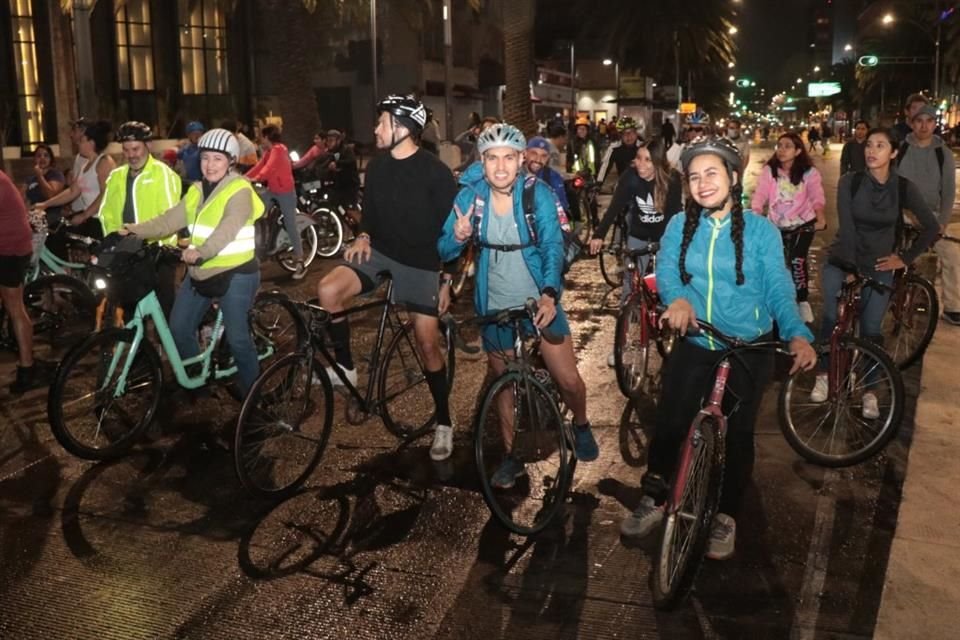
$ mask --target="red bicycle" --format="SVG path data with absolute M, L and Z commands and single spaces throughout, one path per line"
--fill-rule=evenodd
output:
M 627 251 L 625 255 L 625 267 L 632 284 L 631 294 L 620 309 L 615 330 L 614 363 L 619 388 L 622 394 L 632 400 L 645 395 L 651 398 L 658 398 L 660 388 L 660 370 L 673 345 L 674 333 L 660 330 L 660 300 L 657 290 L 655 275 L 655 255 L 659 248 L 659 243 L 651 242 L 643 249 Z M 642 257 L 650 256 L 645 269 L 641 269 Z

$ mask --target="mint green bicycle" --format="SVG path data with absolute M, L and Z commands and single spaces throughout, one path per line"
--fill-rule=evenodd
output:
M 212 315 L 212 326 L 202 324 L 199 332 L 202 350 L 199 355 L 184 360 L 180 356 L 152 285 L 145 286 L 129 322 L 122 328 L 111 328 L 92 334 L 72 348 L 62 360 L 48 395 L 48 414 L 53 434 L 64 449 L 82 459 L 101 460 L 119 457 L 131 449 L 152 422 L 160 402 L 164 378 L 164 366 L 154 344 L 146 337 L 146 320 L 152 320 L 161 347 L 178 384 L 187 389 L 197 389 L 235 375 L 236 367 L 222 341 L 223 331 L 222 313 L 218 308 Z M 296 308 L 282 293 L 258 293 L 251 315 L 251 328 L 260 361 L 270 360 L 284 353 L 296 351 L 307 342 L 307 329 Z M 139 252 L 134 267 L 129 263 L 106 275 L 122 286 L 131 286 L 131 274 L 152 267 L 161 253 L 180 253 L 176 250 L 147 244 Z

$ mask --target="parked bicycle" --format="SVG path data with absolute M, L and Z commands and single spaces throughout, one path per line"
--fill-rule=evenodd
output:
M 373 414 L 379 416 L 388 430 L 399 438 L 414 439 L 427 431 L 434 423 L 434 402 L 425 378 L 422 357 L 416 345 L 412 323 L 392 301 L 393 279 L 386 278 L 386 296 L 333 314 L 311 301 L 294 304 L 309 329 L 310 338 L 298 352 L 280 358 L 263 372 L 246 397 L 239 418 L 234 449 L 236 472 L 243 485 L 254 495 L 280 497 L 295 491 L 309 476 L 321 457 L 331 424 L 334 401 L 333 390 L 327 367 L 338 377 L 338 384 L 346 393 L 346 421 L 357 426 Z M 332 320 L 375 309 L 379 310 L 378 330 L 369 354 L 365 385 L 352 383 L 337 364 L 325 331 Z M 452 385 L 455 368 L 455 355 L 447 332 L 445 355 L 448 383 Z
M 316 254 L 321 257 L 333 257 L 339 254 L 345 243 L 349 243 L 359 231 L 359 222 L 360 204 L 351 202 L 349 207 L 337 201 L 333 194 L 330 183 L 326 183 L 320 180 L 297 182 L 299 208 L 314 220 L 317 237 Z
M 294 255 L 291 240 L 285 228 L 281 209 L 276 199 L 270 199 L 264 216 L 256 221 L 258 254 L 261 258 L 271 254 L 284 270 L 292 273 L 297 270 L 297 261 Z M 296 223 L 303 249 L 303 264 L 306 268 L 311 264 L 317 253 L 318 239 L 316 223 L 312 217 L 297 210 Z M 262 188 L 258 187 L 258 192 L 263 193 Z
M 864 286 L 883 291 L 889 287 L 857 272 L 855 266 L 833 261 L 835 265 L 854 276 L 843 284 L 839 296 L 837 322 L 827 344 L 819 345 L 819 357 L 827 360 L 828 395 L 822 403 L 812 399 L 817 374 L 824 372 L 822 368 L 794 374 L 782 385 L 779 406 L 781 428 L 790 446 L 807 460 L 827 467 L 840 467 L 860 463 L 881 451 L 895 434 L 901 423 L 905 404 L 905 392 L 900 370 L 885 350 L 873 342 L 856 336 Z M 876 403 L 875 416 L 864 410 L 865 397 L 873 395 L 869 404 Z

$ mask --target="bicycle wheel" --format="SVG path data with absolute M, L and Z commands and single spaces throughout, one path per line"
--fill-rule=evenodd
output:
M 416 344 L 412 322 L 407 322 L 393 336 L 383 354 L 383 358 L 378 377 L 378 400 L 381 418 L 388 430 L 399 438 L 415 437 L 425 432 L 435 420 L 435 404 L 424 374 L 423 361 Z M 448 342 L 445 332 L 441 331 L 441 348 L 446 366 L 448 389 L 452 389 L 455 367 L 455 350 Z
M 719 501 L 722 473 L 719 452 L 718 429 L 713 415 L 696 418 L 684 443 L 671 485 L 672 495 L 666 506 L 653 566 L 650 572 L 650 586 L 655 608 L 669 611 L 682 601 L 692 588 L 706 549 L 713 517 Z
M 600 270 L 605 282 L 612 287 L 616 287 L 622 285 L 623 267 L 623 251 L 625 247 L 625 240 L 622 227 L 615 223 L 608 232 L 603 248 L 598 255 Z
M 328 258 L 337 255 L 343 246 L 344 234 L 343 225 L 338 215 L 327 207 L 320 207 L 312 212 L 312 216 L 316 223 L 315 227 L 318 241 L 316 248 L 316 254 L 321 257 Z
M 629 399 L 637 399 L 645 395 L 655 398 L 659 395 L 660 372 L 663 365 L 663 342 L 656 340 L 648 324 L 648 310 L 644 301 L 634 298 L 623 307 L 618 315 L 615 333 L 614 355 L 615 367 L 618 385 L 622 394 Z
M 532 535 L 544 529 L 558 513 L 564 501 L 571 482 L 573 458 L 556 398 L 534 377 L 517 371 L 508 371 L 493 381 L 484 394 L 474 424 L 474 453 L 484 499 L 494 516 L 509 530 L 520 535 Z M 508 422 L 513 435 L 512 455 L 523 467 L 523 471 L 510 489 L 494 488 L 493 477 L 507 457 L 497 403 L 500 393 L 514 394 L 514 408 Z
M 149 425 L 159 405 L 162 381 L 161 361 L 155 349 L 146 339 L 141 341 L 134 356 L 130 358 L 133 330 L 109 329 L 90 336 L 70 350 L 59 367 L 48 395 L 48 414 L 53 434 L 64 449 L 78 457 L 90 460 L 102 460 L 117 457 L 127 452 L 135 443 L 138 437 Z
M 310 265 L 317 254 L 318 242 L 317 230 L 313 224 L 308 224 L 300 233 L 300 237 L 302 249 L 303 261 L 305 267 Z M 297 262 L 292 247 L 289 247 L 278 255 L 278 261 L 283 269 L 289 272 L 296 272 Z M 302 214 L 298 214 L 298 218 L 307 218 Z
M 828 368 L 832 370 L 829 395 L 826 401 L 817 404 L 810 397 L 818 371 L 799 372 L 790 377 L 781 388 L 779 407 L 781 429 L 789 445 L 806 460 L 827 467 L 849 466 L 866 460 L 882 449 L 894 435 L 900 424 L 904 410 L 905 394 L 901 373 L 887 354 L 874 344 L 859 338 L 845 337 L 835 353 L 826 344 L 820 348 L 820 358 L 830 358 Z M 875 418 L 863 417 L 863 396 L 869 393 L 875 394 L 879 415 Z
M 262 373 L 254 384 L 243 403 L 235 436 L 234 461 L 237 476 L 247 490 L 259 497 L 282 498 L 296 491 L 315 469 L 329 440 L 333 419 L 333 393 L 331 383 L 309 353 L 285 354 Z
M 309 338 L 305 323 L 296 306 L 286 295 L 278 292 L 265 292 L 257 295 L 251 312 L 250 321 L 258 353 L 261 358 L 261 371 L 281 355 L 298 351 L 305 347 Z
M 59 274 L 40 278 L 25 286 L 23 297 L 25 306 L 33 324 L 35 343 L 47 343 L 52 348 L 68 346 L 78 342 L 92 333 L 95 327 L 97 302 L 92 292 L 79 280 L 70 276 Z
M 928 280 L 914 274 L 908 274 L 895 290 L 883 319 L 881 334 L 885 336 L 885 349 L 899 368 L 904 369 L 916 362 L 924 353 L 932 338 L 939 318 L 939 304 L 935 288 Z
M 475 261 L 475 251 L 472 246 L 467 248 L 458 261 L 457 271 L 452 284 L 451 294 L 455 297 L 459 297 L 463 292 L 466 282 L 473 274 L 476 268 Z

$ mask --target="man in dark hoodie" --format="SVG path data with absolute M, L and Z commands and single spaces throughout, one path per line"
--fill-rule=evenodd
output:
M 914 114 L 911 121 L 912 131 L 900 147 L 897 159 L 899 174 L 914 182 L 919 188 L 925 200 L 938 217 L 942 232 L 947 230 L 952 212 L 956 186 L 954 158 L 950 150 L 934 132 L 937 125 L 937 111 L 933 106 L 923 105 Z M 960 325 L 960 246 L 949 242 L 941 242 L 936 247 L 941 260 L 943 284 L 943 315 L 945 320 L 954 325 Z M 954 224 L 950 235 L 960 235 L 960 224 Z

